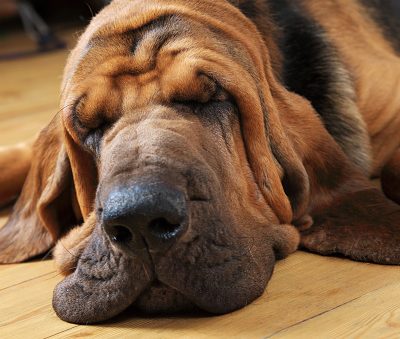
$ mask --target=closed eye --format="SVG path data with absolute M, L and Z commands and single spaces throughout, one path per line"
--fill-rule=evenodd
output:
M 172 99 L 172 104 L 175 105 L 186 106 L 190 108 L 195 111 L 201 109 L 210 105 L 213 105 L 224 102 L 233 102 L 234 101 L 232 97 L 217 81 L 213 79 L 209 76 L 203 73 L 199 73 L 199 78 L 203 86 L 198 86 L 204 89 L 196 93 L 189 93 L 191 92 L 176 94 Z
M 235 102 L 233 98 L 230 94 L 220 87 L 218 87 L 214 94 L 210 98 L 208 101 L 204 102 L 194 99 L 173 99 L 172 105 L 177 108 L 182 112 L 189 111 L 199 116 L 205 116 L 210 115 L 210 117 L 218 112 L 220 113 L 229 111 L 236 112 L 236 107 Z
M 79 114 L 80 109 L 82 109 L 84 104 L 84 99 L 82 98 L 76 101 L 78 102 L 74 106 L 72 114 L 72 122 L 73 128 L 76 134 L 81 142 L 83 147 L 88 151 L 93 154 L 96 158 L 99 157 L 101 144 L 102 139 L 105 132 L 111 127 L 112 123 L 107 121 L 101 121 L 97 117 L 97 121 L 89 126 L 80 119 Z M 101 117 L 101 114 L 97 115 Z

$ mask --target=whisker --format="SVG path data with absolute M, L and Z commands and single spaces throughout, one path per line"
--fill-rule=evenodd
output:
M 54 247 L 50 249 L 46 252 L 46 253 L 41 259 L 40 261 L 43 261 L 49 258 L 53 251 Z
M 66 108 L 72 106 L 74 106 L 74 103 L 72 103 L 67 105 L 66 105 L 56 112 L 53 116 L 50 122 L 50 123 L 54 121 L 54 119 L 58 116 L 60 112 L 64 110 Z
M 81 258 L 80 257 L 72 253 L 63 243 L 61 239 L 60 238 L 59 242 L 66 251 L 73 257 L 77 259 Z
M 144 263 L 142 263 L 142 267 L 146 276 L 148 280 L 151 280 L 149 273 Z
M 94 17 L 94 13 L 89 3 L 85 2 L 85 4 L 88 8 L 90 12 L 92 17 Z

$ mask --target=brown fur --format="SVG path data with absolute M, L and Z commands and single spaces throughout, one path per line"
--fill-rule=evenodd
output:
M 166 0 L 139 1 L 115 0 L 93 20 L 71 54 L 65 69 L 61 106 L 65 108 L 41 134 L 33 147 L 34 156 L 23 190 L 8 224 L 0 232 L 0 262 L 18 262 L 45 251 L 72 227 L 83 222 L 58 242 L 55 258 L 60 271 L 68 276 L 55 290 L 53 304 L 58 316 L 68 321 L 80 323 L 102 321 L 120 312 L 131 304 L 148 311 L 185 309 L 194 305 L 210 312 L 223 313 L 242 307 L 262 293 L 272 273 L 275 261 L 295 251 L 300 235 L 291 224 L 297 225 L 302 232 L 301 245 L 320 254 L 341 254 L 357 260 L 394 264 L 400 264 L 400 208 L 372 186 L 367 177 L 347 156 L 325 128 L 311 104 L 304 98 L 287 90 L 279 81 L 280 58 L 273 31 L 259 29 L 237 9 L 225 1 Z M 304 6 L 327 30 L 337 45 L 356 84 L 355 89 L 357 107 L 369 129 L 374 164 L 372 174 L 377 174 L 399 146 L 399 97 L 393 96 L 394 75 L 376 82 L 369 79 L 393 66 L 393 75 L 398 71 L 397 58 L 378 30 L 354 1 L 304 1 Z M 152 253 L 128 255 L 107 236 L 102 226 L 102 213 L 111 191 L 117 187 L 126 187 L 137 181 L 166 182 L 184 192 L 191 206 L 191 227 L 163 256 Z M 399 174 L 396 156 L 389 167 L 397 180 Z M 379 57 L 389 61 L 370 68 Z M 156 278 L 164 284 L 161 290 L 153 285 Z M 337 35 L 345 26 L 349 33 Z M 21 184 L 15 184 L 12 192 L 17 192 Z M 94 133 L 102 130 L 101 141 Z

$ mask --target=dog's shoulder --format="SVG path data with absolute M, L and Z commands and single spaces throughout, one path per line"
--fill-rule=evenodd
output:
M 280 58 L 279 76 L 282 83 L 290 90 L 308 99 L 315 108 L 328 131 L 332 135 L 352 161 L 367 172 L 370 164 L 368 133 L 360 113 L 354 100 L 355 96 L 352 78 L 334 43 L 322 25 L 303 6 L 301 1 L 291 0 L 277 0 L 273 1 L 261 0 L 246 0 L 240 2 L 239 7 L 258 27 L 263 35 L 266 29 L 272 29 L 279 50 Z M 265 22 L 269 23 L 267 28 Z

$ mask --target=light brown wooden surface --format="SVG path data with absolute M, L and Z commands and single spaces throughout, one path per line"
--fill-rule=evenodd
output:
M 51 307 L 52 290 L 61 277 L 56 273 L 51 260 L 0 266 L 0 338 L 73 338 L 94 336 L 105 338 L 147 337 L 152 338 L 231 338 L 381 338 L 400 338 L 400 268 L 352 262 L 344 259 L 323 257 L 307 253 L 298 252 L 277 265 L 274 275 L 264 295 L 246 308 L 227 315 L 215 317 L 144 317 L 134 313 L 126 313 L 104 324 L 93 326 L 78 326 L 63 322 L 57 318 Z M 34 136 L 57 111 L 60 78 L 67 51 L 61 51 L 19 61 L 0 63 L 0 145 L 8 145 Z M 4 40 L 0 41 L 0 51 L 5 50 L 14 40 Z M 7 213 L 3 211 L 0 215 L 0 224 L 4 224 Z

